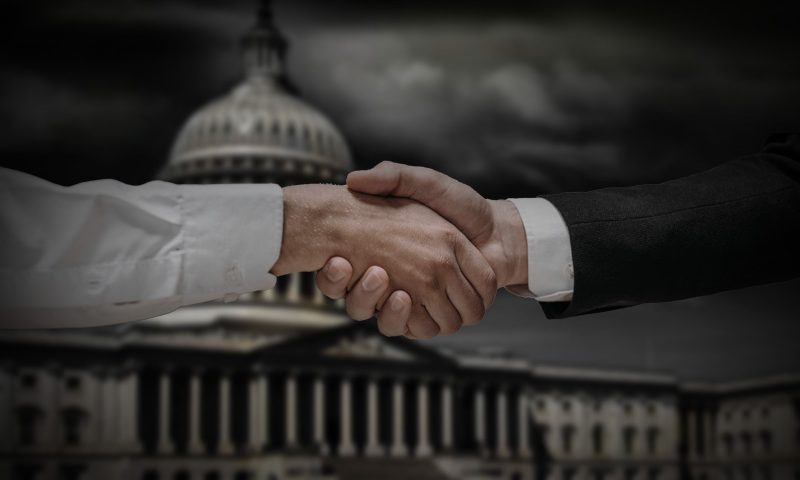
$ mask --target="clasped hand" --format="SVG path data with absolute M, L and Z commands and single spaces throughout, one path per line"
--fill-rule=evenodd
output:
M 363 320 L 377 315 L 379 331 L 388 336 L 404 335 L 410 338 L 427 338 L 456 332 L 463 326 L 479 322 L 494 299 L 497 287 L 527 283 L 527 248 L 523 227 L 515 207 L 509 201 L 489 201 L 469 187 L 433 170 L 385 162 L 370 170 L 350 173 L 346 187 L 327 185 L 302 185 L 284 188 L 284 230 L 280 257 L 271 271 L 277 275 L 298 271 L 318 271 L 317 285 L 329 298 L 346 298 L 347 313 L 354 319 Z

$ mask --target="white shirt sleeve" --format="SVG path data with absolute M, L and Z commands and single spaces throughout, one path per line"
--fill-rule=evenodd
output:
M 527 288 L 521 285 L 509 287 L 508 290 L 515 294 L 534 299 L 540 302 L 559 302 L 571 300 L 574 286 L 574 276 L 569 231 L 560 213 L 552 203 L 542 198 L 526 198 L 524 199 L 508 199 L 517 207 L 523 223 L 528 245 L 528 283 Z
M 279 255 L 282 238 L 283 208 L 282 191 L 278 185 L 177 185 L 158 181 L 139 186 L 131 186 L 110 180 L 93 181 L 69 187 L 62 187 L 23 173 L 0 168 L 0 328 L 51 328 L 107 325 L 157 316 L 186 305 L 224 298 L 230 299 L 242 293 L 272 288 L 277 280 L 269 271 Z

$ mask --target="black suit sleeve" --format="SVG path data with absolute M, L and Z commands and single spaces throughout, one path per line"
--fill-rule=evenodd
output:
M 545 197 L 557 207 L 567 224 L 572 248 L 575 281 L 572 301 L 567 303 L 541 303 L 548 317 L 558 318 L 600 311 L 643 303 L 669 301 L 754 285 L 785 280 L 800 276 L 800 133 L 773 137 L 762 152 L 727 163 L 701 173 L 660 184 L 604 189 L 589 192 L 556 194 Z

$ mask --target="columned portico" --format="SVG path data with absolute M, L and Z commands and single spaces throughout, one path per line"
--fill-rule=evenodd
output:
M 365 453 L 368 456 L 383 456 L 384 450 L 379 441 L 379 430 L 378 383 L 376 378 L 370 377 L 368 381 L 367 388 L 367 443 Z
M 529 400 L 530 396 L 527 390 L 523 389 L 519 393 L 517 401 L 517 408 L 518 442 L 517 451 L 519 456 L 523 458 L 530 458 L 532 454 L 529 437 L 529 416 L 528 418 Z
M 510 450 L 508 444 L 508 410 L 506 389 L 505 385 L 498 388 L 496 400 L 496 420 L 497 444 L 496 453 L 499 458 L 508 458 L 510 455 Z
M 453 429 L 452 386 L 449 381 L 445 381 L 442 386 L 441 397 L 442 442 L 442 446 L 445 451 L 450 451 L 453 447 Z
M 298 444 L 297 439 L 297 381 L 295 372 L 289 372 L 286 377 L 285 392 L 286 397 L 285 408 L 285 444 L 287 448 L 296 448 Z
M 124 450 L 133 453 L 141 452 L 142 448 L 138 433 L 138 428 L 139 372 L 136 366 L 126 366 L 120 379 L 120 384 L 118 389 L 120 410 L 120 426 L 119 431 L 121 443 Z
M 313 435 L 314 443 L 319 447 L 321 455 L 327 455 L 329 452 L 329 448 L 326 442 L 325 421 L 325 382 L 323 376 L 317 376 L 314 381 L 313 394 L 314 409 L 313 416 L 314 422 Z
M 261 395 L 260 382 L 262 377 L 258 372 L 248 379 L 248 417 L 247 428 L 248 433 L 247 450 L 250 452 L 258 452 L 263 448 L 264 440 L 264 400 Z
M 404 440 L 404 394 L 403 383 L 400 379 L 396 379 L 392 387 L 392 401 L 393 417 L 392 444 L 390 452 L 393 457 L 403 457 L 408 455 L 408 450 Z
M 220 374 L 219 383 L 219 436 L 217 448 L 218 453 L 224 455 L 233 453 L 233 444 L 231 439 L 230 424 L 230 397 L 231 393 L 230 382 L 230 376 L 228 372 L 224 372 Z
M 475 398 L 474 403 L 475 413 L 475 440 L 480 451 L 485 452 L 487 444 L 485 413 L 485 394 L 482 385 L 477 385 L 475 392 Z
M 205 449 L 201 439 L 201 372 L 195 369 L 190 372 L 189 387 L 189 420 L 188 451 L 191 454 L 203 454 Z
M 353 442 L 352 427 L 352 389 L 351 380 L 348 376 L 344 376 L 341 381 L 340 386 L 340 419 L 341 423 L 340 432 L 340 442 L 338 452 L 340 456 L 346 457 L 355 455 L 355 446 Z
M 417 427 L 418 437 L 415 455 L 419 457 L 426 457 L 432 455 L 432 450 L 429 435 L 429 415 L 428 386 L 426 380 L 421 380 L 417 386 L 417 401 L 418 423 Z

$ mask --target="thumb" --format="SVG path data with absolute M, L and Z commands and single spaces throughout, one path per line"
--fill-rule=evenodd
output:
M 388 195 L 413 199 L 427 206 L 449 221 L 472 241 L 477 240 L 484 232 L 490 220 L 491 213 L 489 203 L 472 188 L 444 174 L 428 168 L 411 166 L 384 161 L 370 170 L 351 172 L 347 178 L 347 188 L 358 192 L 377 195 Z

